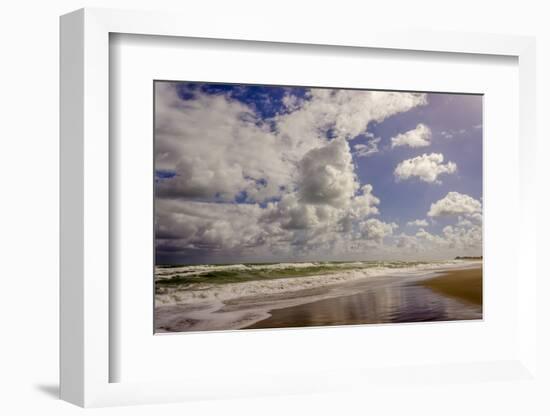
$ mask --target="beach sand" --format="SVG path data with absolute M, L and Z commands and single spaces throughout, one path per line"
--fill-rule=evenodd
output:
M 482 304 L 482 267 L 460 270 L 448 271 L 441 275 L 421 282 L 422 285 L 442 294 L 481 306 Z
M 482 319 L 482 313 L 482 284 L 482 268 L 469 268 L 457 270 L 449 270 L 435 276 L 411 282 L 395 282 L 386 286 L 370 288 L 355 294 L 331 298 L 286 308 L 277 309 L 270 311 L 270 317 L 246 327 L 246 329 L 302 327 L 383 323 L 441 321 Z

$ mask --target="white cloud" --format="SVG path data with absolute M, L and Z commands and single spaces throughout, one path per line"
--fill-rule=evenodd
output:
M 267 238 L 276 238 L 277 233 L 270 234 L 260 227 L 258 220 L 262 209 L 256 204 L 213 204 L 201 202 L 165 199 L 157 199 L 156 206 L 157 249 L 162 252 L 188 252 L 200 249 L 216 250 L 242 250 L 248 247 L 255 246 Z
M 299 175 L 300 163 L 308 152 L 327 145 L 327 132 L 331 130 L 336 138 L 348 139 L 364 132 L 372 120 L 380 121 L 389 116 L 427 103 L 425 94 L 313 89 L 304 97 L 297 97 L 287 93 L 283 100 L 286 112 L 268 120 L 263 120 L 249 107 L 223 94 L 212 95 L 194 91 L 192 100 L 179 99 L 175 83 L 156 83 L 155 106 L 155 161 L 157 169 L 175 172 L 175 176 L 158 181 L 158 197 L 204 200 L 231 201 L 240 196 L 245 196 L 249 202 L 259 202 L 280 197 L 294 188 Z M 373 140 L 371 146 L 367 151 L 373 151 L 377 143 Z
M 424 219 L 418 219 L 416 220 L 407 222 L 407 226 L 428 227 L 427 226 L 430 224 Z
M 403 233 L 393 236 L 389 236 L 385 248 L 388 253 L 394 253 L 394 258 L 429 258 L 427 259 L 440 258 L 445 259 L 452 258 L 458 255 L 475 256 L 480 256 L 482 253 L 482 226 L 474 220 L 471 221 L 463 217 L 458 216 L 456 225 L 448 225 L 439 233 L 433 233 L 426 231 L 423 227 L 419 228 L 415 234 L 411 235 Z
M 481 253 L 482 243 L 482 231 L 481 226 L 476 225 L 468 226 L 462 226 L 459 225 L 455 226 L 446 226 L 443 230 L 443 236 L 448 247 L 452 249 L 469 250 L 475 250 L 478 255 Z
M 364 185 L 359 192 L 342 205 L 336 205 L 316 203 L 306 203 L 295 193 L 285 195 L 280 201 L 269 203 L 262 212 L 259 222 L 279 225 L 281 229 L 290 230 L 309 230 L 322 229 L 331 234 L 342 232 L 348 233 L 353 230 L 354 225 L 371 215 L 377 214 L 378 210 L 375 206 L 379 204 L 379 199 L 372 195 L 372 185 Z
M 289 114 L 281 115 L 275 118 L 278 131 L 284 136 L 300 138 L 304 143 L 296 143 L 307 147 L 308 139 L 319 135 L 323 136 L 330 130 L 335 137 L 347 139 L 353 138 L 366 131 L 369 123 L 373 121 L 379 122 L 392 115 L 410 110 L 415 107 L 428 104 L 426 94 L 376 91 L 372 91 L 317 89 L 311 89 L 307 100 L 304 100 L 301 107 Z
M 444 156 L 439 153 L 432 153 L 430 154 L 425 154 L 400 162 L 395 169 L 394 173 L 396 180 L 405 180 L 414 177 L 418 177 L 420 180 L 431 183 L 440 183 L 438 180 L 439 175 L 444 174 L 451 174 L 457 171 L 456 163 L 450 162 L 444 165 Z
M 420 229 L 415 236 L 423 246 L 423 250 L 436 249 L 446 250 L 452 253 L 454 252 L 467 253 L 474 255 L 480 255 L 481 251 L 482 236 L 481 227 L 477 226 L 466 227 L 462 226 L 446 226 L 442 231 L 442 235 L 431 234 L 423 229 Z
M 377 138 L 373 138 L 364 143 L 355 144 L 353 147 L 355 151 L 355 155 L 358 157 L 364 157 L 369 156 L 379 151 L 378 145 L 382 139 L 379 137 Z
M 378 244 L 382 243 L 384 238 L 393 234 L 394 229 L 398 228 L 398 225 L 394 223 L 386 223 L 374 218 L 369 219 L 359 223 L 359 230 L 363 238 L 370 240 Z
M 260 122 L 250 108 L 223 95 L 209 95 L 197 93 L 194 99 L 185 101 L 180 100 L 174 85 L 167 83 L 157 83 L 156 88 L 155 136 L 156 168 L 175 172 L 176 176 L 160 181 L 158 185 L 158 196 L 163 197 L 199 199 L 204 200 L 220 199 L 229 202 L 244 191 L 252 201 L 260 201 L 279 196 L 281 187 L 291 183 L 294 167 L 289 161 L 289 149 L 269 130 L 268 126 Z
M 415 236 L 408 235 L 404 233 L 397 236 L 395 244 L 396 248 L 402 251 L 412 251 L 417 252 L 420 248 L 419 242 Z
M 433 234 L 428 232 L 422 228 L 420 228 L 415 235 L 418 238 L 432 244 L 443 245 L 445 242 L 443 238 L 441 236 Z
M 459 216 L 457 222 L 457 226 L 462 227 L 469 227 L 473 226 L 473 225 L 472 221 L 468 219 L 461 216 Z
M 335 139 L 325 146 L 313 149 L 306 153 L 299 163 L 298 193 L 302 202 L 312 204 L 326 204 L 338 207 L 347 206 L 358 188 L 359 184 L 356 178 L 347 141 L 340 139 Z
M 391 138 L 392 148 L 400 146 L 407 146 L 415 148 L 420 147 L 424 147 L 430 145 L 431 141 L 432 133 L 430 128 L 424 124 L 421 123 L 416 126 L 416 128 L 400 134 L 396 136 Z
M 441 258 L 452 258 L 458 255 L 463 255 L 480 256 L 482 253 L 482 228 L 478 212 L 473 214 L 467 214 L 467 218 L 463 216 L 457 216 L 457 221 L 455 225 L 449 225 L 444 227 L 440 234 L 431 233 L 421 228 L 413 235 L 409 235 L 402 233 L 394 238 L 395 243 L 395 247 L 401 255 L 408 252 L 417 257 L 418 252 L 435 254 Z
M 317 205 L 302 203 L 295 193 L 286 195 L 279 201 L 269 203 L 266 208 L 262 210 L 260 222 L 267 224 L 277 224 L 281 229 L 290 230 L 309 230 L 326 226 L 335 226 L 339 218 L 340 210 L 329 205 Z
M 478 216 L 481 212 L 481 203 L 470 196 L 456 192 L 449 192 L 445 197 L 432 204 L 427 215 L 431 217 L 468 215 L 482 220 Z
M 482 215 L 480 212 L 476 212 L 476 213 L 468 215 L 468 216 L 470 220 L 471 221 L 476 224 L 479 225 L 482 223 Z
M 301 202 L 296 193 L 288 193 L 279 201 L 269 203 L 263 208 L 258 204 L 211 203 L 177 199 L 158 199 L 156 208 L 157 250 L 162 256 L 177 253 L 181 255 L 192 255 L 203 250 L 209 250 L 212 256 L 250 256 L 249 258 L 269 258 L 275 255 L 291 258 L 309 254 L 317 255 L 324 253 L 331 256 L 344 254 L 367 247 L 354 239 L 360 239 L 377 244 L 395 225 L 368 221 L 367 217 L 378 212 L 376 205 L 380 202 L 372 193 L 372 187 L 366 184 L 350 201 L 346 207 L 335 207 L 328 204 L 309 204 Z M 222 258 L 228 262 L 231 257 Z
M 298 97 L 295 95 L 289 94 L 285 94 L 282 100 L 284 106 L 287 111 L 291 112 L 297 109 L 303 104 L 303 100 Z
M 367 184 L 362 186 L 358 194 L 353 197 L 350 203 L 350 207 L 349 212 L 354 218 L 359 219 L 367 217 L 369 215 L 376 214 L 380 213 L 376 207 L 380 202 L 378 198 L 372 194 L 373 188 L 371 184 Z
M 361 185 L 356 175 L 348 140 L 363 134 L 367 139 L 352 147 L 356 156 L 363 157 L 378 151 L 380 139 L 367 132 L 368 124 L 427 103 L 426 95 L 420 94 L 312 89 L 306 97 L 284 96 L 282 113 L 269 120 L 263 120 L 249 107 L 223 94 L 214 95 L 195 92 L 192 100 L 180 100 L 172 83 L 158 83 L 156 97 L 155 144 L 157 169 L 174 172 L 176 176 L 159 180 L 156 211 L 157 245 L 160 253 L 219 253 L 232 262 L 236 255 L 248 258 L 292 258 L 303 254 L 332 257 L 353 252 L 360 259 L 377 249 L 393 259 L 392 251 L 402 247 L 409 250 L 448 249 L 450 245 L 475 248 L 480 239 L 481 210 L 458 213 L 465 218 L 441 235 L 430 234 L 422 228 L 414 235 L 394 235 L 397 224 L 370 217 L 379 213 L 380 202 L 371 185 Z M 456 166 L 453 162 L 444 163 L 443 155 L 431 153 L 401 162 L 394 171 L 398 180 L 417 177 L 426 182 L 437 182 L 440 174 L 456 172 Z M 439 201 L 432 205 L 430 218 L 456 212 Z M 420 228 L 428 225 L 426 219 L 408 222 Z M 234 204 L 237 197 L 246 199 L 247 204 Z

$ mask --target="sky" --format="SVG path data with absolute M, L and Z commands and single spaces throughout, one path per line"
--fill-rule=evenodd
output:
M 155 159 L 155 239 L 157 264 L 380 260 L 433 260 L 482 255 L 482 95 L 477 95 L 202 83 L 155 81 L 154 134 Z

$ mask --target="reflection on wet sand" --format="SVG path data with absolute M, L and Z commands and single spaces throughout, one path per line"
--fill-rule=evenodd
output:
M 387 286 L 371 288 L 359 293 L 333 298 L 325 299 L 310 303 L 271 311 L 271 317 L 247 327 L 246 329 L 339 325 L 385 323 L 482 319 L 482 313 L 481 306 L 467 303 L 448 297 L 417 284 L 410 282 L 404 283 L 393 283 Z

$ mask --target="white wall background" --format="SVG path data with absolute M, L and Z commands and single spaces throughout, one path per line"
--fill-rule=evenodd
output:
M 104 7 L 175 10 L 189 14 L 189 19 L 205 18 L 205 22 L 245 15 L 258 24 L 266 20 L 280 22 L 282 30 L 289 25 L 300 25 L 306 32 L 309 25 L 320 25 L 330 32 L 347 25 L 368 26 L 372 24 L 445 30 L 536 35 L 538 44 L 538 101 L 539 161 L 538 186 L 541 191 L 539 207 L 539 240 L 540 266 L 550 247 L 543 236 L 550 231 L 546 214 L 549 210 L 547 155 L 550 149 L 546 135 L 545 120 L 550 112 L 550 105 L 545 99 L 550 90 L 550 27 L 544 1 L 496 1 L 463 0 L 459 2 L 391 0 L 374 2 L 341 0 L 335 1 L 209 1 L 190 2 L 163 0 L 90 0 L 86 2 L 63 0 L 20 0 L 3 3 L 0 15 L 0 139 L 0 175 L 2 199 L 0 203 L 0 280 L 0 318 L 1 322 L 0 359 L 0 413 L 10 415 L 38 413 L 64 415 L 80 413 L 81 409 L 57 400 L 58 352 L 58 16 L 81 7 Z M 390 390 L 373 398 L 367 390 L 362 396 L 340 393 L 328 395 L 270 398 L 135 407 L 92 410 L 101 415 L 139 415 L 152 413 L 206 415 L 219 414 L 347 414 L 351 413 L 448 415 L 471 414 L 527 415 L 550 414 L 550 405 L 546 399 L 550 384 L 535 390 L 528 384 L 520 386 L 502 383 L 489 383 L 482 385 L 425 386 L 398 392 Z M 549 332 L 540 331 L 545 352 L 550 351 Z M 540 310 L 547 325 L 550 308 L 542 303 Z M 544 280 L 537 290 L 549 293 L 550 285 Z M 542 353 L 541 362 L 549 375 L 548 359 Z

